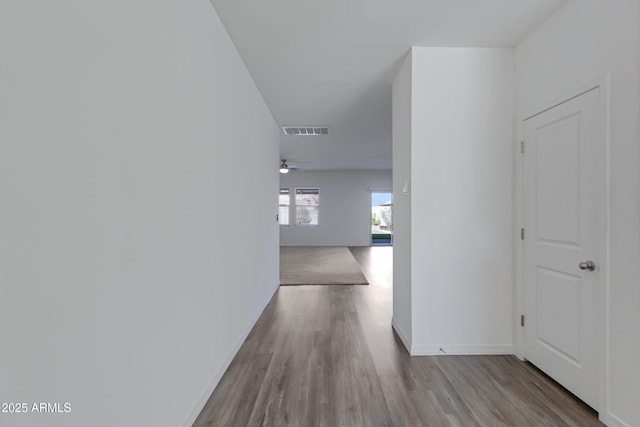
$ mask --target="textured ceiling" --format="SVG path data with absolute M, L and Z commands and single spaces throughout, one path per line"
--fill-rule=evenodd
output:
M 211 0 L 279 125 L 311 126 L 328 126 L 332 129 L 328 137 L 281 136 L 280 154 L 292 164 L 310 170 L 355 169 L 391 169 L 391 83 L 398 65 L 411 46 L 448 46 L 509 47 L 515 45 L 563 4 L 565 0 L 309 0 Z

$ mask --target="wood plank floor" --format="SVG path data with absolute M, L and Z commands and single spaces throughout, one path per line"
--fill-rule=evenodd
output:
M 370 282 L 370 286 L 313 286 L 281 287 L 265 310 L 196 421 L 193 427 L 220 426 L 565 426 L 601 426 L 594 412 L 532 366 L 511 356 L 446 356 L 410 357 L 391 329 L 391 265 L 392 249 L 388 247 L 351 248 Z

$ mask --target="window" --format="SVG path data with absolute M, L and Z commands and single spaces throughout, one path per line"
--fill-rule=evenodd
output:
M 279 214 L 278 216 L 280 225 L 290 225 L 289 218 L 290 207 L 291 201 L 291 197 L 289 188 L 280 188 L 279 195 Z
M 318 225 L 319 194 L 319 188 L 296 188 L 295 192 L 296 216 L 296 225 Z

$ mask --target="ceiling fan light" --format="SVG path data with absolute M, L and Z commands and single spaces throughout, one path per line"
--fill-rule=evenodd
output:
M 281 174 L 282 173 L 285 174 L 289 172 L 289 168 L 285 160 L 283 160 L 279 170 Z

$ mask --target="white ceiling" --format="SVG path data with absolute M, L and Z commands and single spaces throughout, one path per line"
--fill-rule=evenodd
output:
M 211 0 L 279 125 L 321 125 L 331 127 L 330 137 L 281 136 L 280 154 L 292 164 L 310 170 L 355 169 L 391 169 L 391 84 L 397 67 L 411 46 L 462 46 L 507 47 L 514 46 L 567 0 L 260 0 Z

